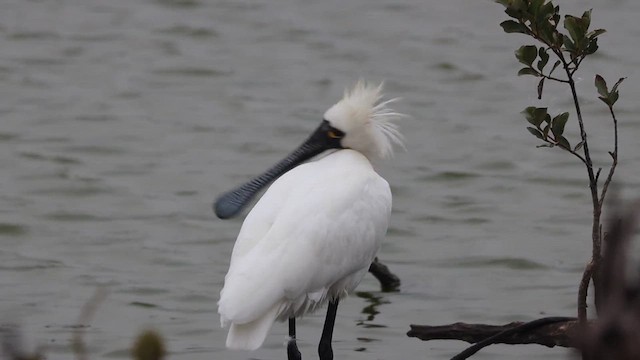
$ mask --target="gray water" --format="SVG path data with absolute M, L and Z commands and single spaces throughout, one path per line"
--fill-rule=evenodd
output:
M 546 105 L 555 113 L 571 108 L 568 90 L 548 84 L 542 102 L 535 100 L 536 79 L 514 75 L 519 68 L 512 51 L 526 40 L 521 36 L 503 34 L 498 24 L 505 19 L 501 6 L 490 1 L 350 1 L 60 0 L 44 1 L 3 0 L 0 7 L 0 322 L 20 323 L 29 347 L 44 344 L 50 360 L 73 358 L 69 344 L 81 307 L 101 285 L 110 291 L 84 335 L 92 359 L 125 359 L 133 337 L 142 329 L 153 327 L 164 335 L 173 359 L 283 359 L 286 325 L 276 324 L 262 349 L 254 353 L 227 351 L 224 347 L 225 329 L 220 329 L 215 306 L 241 219 L 222 221 L 214 218 L 209 205 L 216 196 L 251 177 L 293 149 L 319 122 L 324 111 L 359 77 L 385 82 L 388 96 L 403 98 L 396 109 L 412 116 L 401 123 L 408 149 L 380 167 L 381 174 L 393 185 L 394 207 L 389 233 L 379 256 L 404 282 L 399 293 L 381 293 L 374 278 L 366 276 L 358 294 L 341 303 L 333 348 L 338 359 L 446 359 L 467 345 L 461 342 L 424 342 L 404 336 L 410 324 L 443 324 L 457 322 L 503 323 L 549 315 L 574 315 L 578 280 L 590 253 L 590 205 L 585 170 L 575 158 L 556 150 L 538 149 L 519 112 L 527 105 Z M 596 98 L 592 74 L 601 72 L 610 83 L 626 75 L 617 109 L 620 120 L 621 159 L 617 179 L 625 198 L 640 196 L 639 52 L 640 4 L 637 0 L 561 0 L 564 9 L 574 13 L 593 7 L 593 25 L 610 31 L 601 38 L 601 52 L 584 63 L 579 86 L 596 165 L 606 167 L 611 134 L 606 108 Z M 474 359 L 567 358 L 567 350 L 530 346 L 490 346 Z M 315 314 L 300 321 L 299 344 L 306 359 L 315 358 L 324 314 Z M 573 116 L 567 130 L 574 140 L 577 126 Z

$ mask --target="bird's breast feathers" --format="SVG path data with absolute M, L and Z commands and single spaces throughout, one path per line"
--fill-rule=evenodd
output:
M 339 150 L 319 160 L 301 165 L 286 173 L 269 188 L 247 216 L 235 244 L 232 260 L 245 254 L 260 242 L 270 242 L 275 246 L 282 242 L 288 243 L 292 237 L 302 240 L 300 236 L 306 234 L 315 238 L 326 232 L 341 232 L 345 235 L 358 233 L 363 237 L 362 231 L 374 228 L 376 237 L 382 238 L 386 230 L 391 209 L 391 193 L 388 183 L 377 174 L 367 159 L 358 152 L 350 150 Z

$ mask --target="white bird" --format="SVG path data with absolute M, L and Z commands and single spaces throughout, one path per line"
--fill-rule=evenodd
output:
M 394 143 L 402 146 L 402 137 L 393 121 L 403 116 L 387 106 L 396 99 L 383 101 L 382 84 L 375 86 L 360 81 L 326 112 L 322 123 L 300 147 L 271 169 L 235 190 L 225 194 L 216 201 L 214 208 L 219 218 L 236 216 L 259 190 L 277 178 L 247 216 L 237 238 L 218 305 L 222 326 L 230 325 L 226 343 L 227 348 L 254 350 L 261 346 L 274 322 L 289 320 L 288 359 L 301 359 L 295 340 L 295 319 L 330 302 L 319 347 L 320 360 L 332 359 L 331 338 L 339 299 L 354 290 L 368 270 L 386 233 L 391 210 L 392 197 L 389 185 L 374 169 L 372 162 L 391 157 Z M 309 162 L 295 166 L 320 154 Z

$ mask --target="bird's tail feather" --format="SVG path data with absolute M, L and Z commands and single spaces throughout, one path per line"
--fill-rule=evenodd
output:
M 251 322 L 244 324 L 231 324 L 226 341 L 226 347 L 231 349 L 244 350 L 256 350 L 262 345 L 270 329 L 277 318 L 280 305 L 279 303 L 274 305 L 271 309 L 262 316 Z

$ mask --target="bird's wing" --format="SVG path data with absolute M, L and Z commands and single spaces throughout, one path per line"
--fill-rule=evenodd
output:
M 246 219 L 236 244 L 219 305 L 219 310 L 223 317 L 236 323 L 250 322 L 282 299 L 293 301 L 306 294 L 327 290 L 333 284 L 347 276 L 369 266 L 386 232 L 391 206 L 391 195 L 388 183 L 370 168 L 356 163 L 343 166 L 326 161 L 320 161 L 299 166 L 276 181 L 254 208 Z

